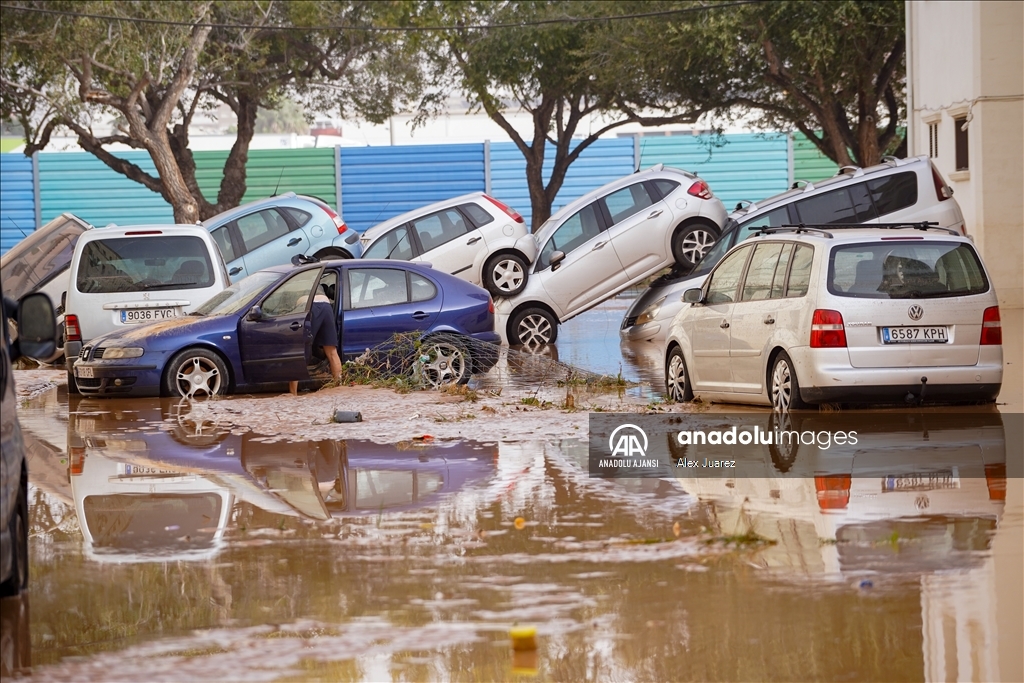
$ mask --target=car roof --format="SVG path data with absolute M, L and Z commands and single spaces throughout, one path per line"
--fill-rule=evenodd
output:
M 852 182 L 858 182 L 868 177 L 924 163 L 931 163 L 926 155 L 904 159 L 888 158 L 879 164 L 865 168 L 853 167 L 844 167 L 835 175 L 815 183 L 808 182 L 803 186 L 789 189 L 783 192 L 755 202 L 751 202 L 741 208 L 734 210 L 729 217 L 738 221 L 773 209 L 789 200 L 799 196 L 810 196 L 824 192 L 837 186 Z
M 204 226 L 212 226 L 216 227 L 239 216 L 265 206 L 287 205 L 290 200 L 299 200 L 316 203 L 322 200 L 297 194 L 293 192 L 286 192 L 281 194 L 261 199 L 255 200 L 227 210 L 200 222 Z
M 393 228 L 403 224 L 417 216 L 446 208 L 450 206 L 460 204 L 486 196 L 484 192 L 474 192 L 443 200 L 424 206 L 416 208 L 388 219 L 369 228 L 361 234 L 364 239 L 374 239 Z
M 697 175 L 685 170 L 660 164 L 651 167 L 617 179 L 599 187 L 563 206 L 551 215 L 546 224 L 552 225 L 602 196 L 617 189 L 651 178 L 678 176 L 682 176 L 688 179 L 697 179 Z M 538 239 L 542 239 L 542 231 L 537 231 Z

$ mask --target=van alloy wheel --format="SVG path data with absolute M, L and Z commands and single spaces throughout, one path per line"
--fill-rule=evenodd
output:
M 804 404 L 800 396 L 799 384 L 790 358 L 786 353 L 780 351 L 772 367 L 770 393 L 772 407 L 775 412 L 784 413 L 792 409 L 802 408 Z

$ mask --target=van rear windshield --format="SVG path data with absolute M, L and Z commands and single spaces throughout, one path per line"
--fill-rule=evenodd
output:
M 928 241 L 903 241 L 844 245 L 832 250 L 829 263 L 828 290 L 834 295 L 860 298 L 891 299 L 944 298 L 980 294 L 989 290 L 989 285 L 980 261 L 973 247 L 965 243 Z
M 84 246 L 79 264 L 76 281 L 78 290 L 87 293 L 111 293 L 205 288 L 214 285 L 214 270 L 206 243 L 197 236 L 172 236 L 168 235 L 109 238 L 91 241 Z

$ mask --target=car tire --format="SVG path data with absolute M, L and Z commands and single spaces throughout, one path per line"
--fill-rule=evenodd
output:
M 707 223 L 698 222 L 690 224 L 677 230 L 673 236 L 672 243 L 673 256 L 677 264 L 688 271 L 694 267 L 697 263 L 716 241 L 719 235 L 718 229 Z
M 200 395 L 209 397 L 226 394 L 229 384 L 228 368 L 217 353 L 201 348 L 192 348 L 178 352 L 167 364 L 164 373 L 164 391 L 167 395 L 177 398 L 194 398 Z
M 69 395 L 80 395 L 76 380 L 73 373 L 71 360 L 66 361 L 67 367 L 67 377 L 68 391 Z
M 17 495 L 17 499 L 8 524 L 8 532 L 10 540 L 13 546 L 10 550 L 11 554 L 11 573 L 8 579 L 0 585 L 0 596 L 5 597 L 14 596 L 28 587 L 28 527 L 29 523 L 27 493 L 27 470 L 22 463 L 21 474 L 21 482 Z
M 335 248 L 326 248 L 314 254 L 315 258 L 322 261 L 324 260 L 337 259 L 351 259 L 353 258 L 351 254 L 344 250 Z
M 482 280 L 485 288 L 495 297 L 511 297 L 521 292 L 528 282 L 527 261 L 517 254 L 506 253 L 493 256 L 485 263 Z
M 467 384 L 472 374 L 472 359 L 464 344 L 453 337 L 445 335 L 429 338 L 423 341 L 419 350 L 419 362 L 416 366 L 420 379 L 426 384 L 434 388 L 452 384 L 460 385 Z
M 513 345 L 522 345 L 535 348 L 541 345 L 554 343 L 557 339 L 558 323 L 552 314 L 543 308 L 533 307 L 522 310 L 513 317 L 508 329 L 509 343 Z
M 780 351 L 774 359 L 769 380 L 769 398 L 774 412 L 785 413 L 792 409 L 798 409 L 806 406 L 800 397 L 799 384 L 793 363 L 786 352 Z
M 694 394 L 683 355 L 680 347 L 674 346 L 666 361 L 666 395 L 672 400 L 678 402 L 688 402 L 693 400 Z

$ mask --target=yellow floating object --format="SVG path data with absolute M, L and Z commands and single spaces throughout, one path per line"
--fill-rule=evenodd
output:
M 515 528 L 520 530 L 524 528 L 526 524 L 525 518 L 521 517 L 517 517 L 514 521 Z
M 536 632 L 536 627 L 530 626 L 519 626 L 510 628 L 510 636 L 512 643 L 513 651 L 531 651 L 537 649 Z

